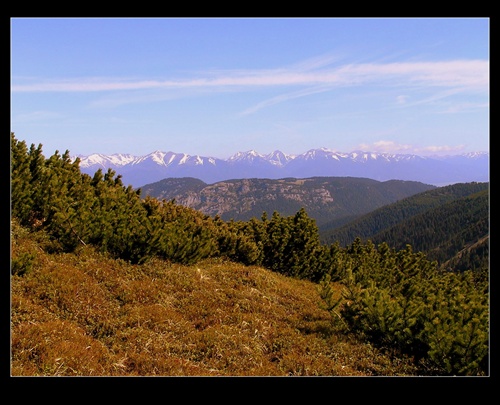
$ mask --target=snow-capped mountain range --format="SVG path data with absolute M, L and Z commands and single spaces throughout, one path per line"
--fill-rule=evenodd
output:
M 170 177 L 192 177 L 197 178 L 209 184 L 225 180 L 247 178 L 263 178 L 276 179 L 289 177 L 304 178 L 323 176 L 348 177 L 365 177 L 380 181 L 393 180 L 403 180 L 416 181 L 438 186 L 472 181 L 483 182 L 489 181 L 489 152 L 478 152 L 459 155 L 426 157 L 412 154 L 397 154 L 356 151 L 348 153 L 337 152 L 326 148 L 319 148 L 297 155 L 290 155 L 277 150 L 267 155 L 261 154 L 253 150 L 237 153 L 227 159 L 223 159 L 180 153 L 156 151 L 143 156 L 136 156 L 129 154 L 94 154 L 86 156 L 78 155 L 72 159 L 80 158 L 80 168 L 82 172 L 92 175 L 100 168 L 105 172 L 110 168 L 120 175 L 124 184 L 139 187 Z

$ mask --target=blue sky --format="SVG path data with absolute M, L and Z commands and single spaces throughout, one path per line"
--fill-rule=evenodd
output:
M 127 153 L 139 156 L 158 150 L 225 158 L 239 151 L 255 150 L 263 154 L 278 150 L 295 155 L 320 146 L 341 152 L 358 150 L 426 155 L 489 151 L 489 18 L 89 18 L 11 18 L 11 129 L 19 140 L 43 145 L 44 156 L 69 150 L 72 155 Z

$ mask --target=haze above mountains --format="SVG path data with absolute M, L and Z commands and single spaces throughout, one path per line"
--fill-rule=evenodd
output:
M 179 153 L 158 151 L 142 156 L 136 156 L 129 154 L 115 154 L 109 155 L 99 154 L 73 156 L 80 158 L 80 168 L 82 172 L 92 175 L 100 168 L 104 171 L 111 169 L 121 176 L 124 185 L 131 185 L 136 188 L 168 178 L 176 178 L 191 177 L 199 179 L 208 184 L 231 179 L 256 178 L 278 179 L 291 177 L 296 178 L 305 178 L 321 176 L 350 177 L 364 177 L 379 181 L 396 180 L 416 181 L 436 186 L 467 182 L 489 182 L 489 153 L 485 152 L 470 153 L 458 155 L 425 157 L 412 154 L 397 154 L 356 151 L 348 153 L 337 152 L 326 148 L 319 148 L 297 155 L 289 155 L 278 150 L 266 155 L 253 151 L 239 152 L 226 159 Z

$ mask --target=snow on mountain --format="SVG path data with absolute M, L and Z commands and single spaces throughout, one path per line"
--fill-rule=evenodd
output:
M 242 152 L 238 152 L 232 156 L 228 158 L 228 162 L 232 163 L 239 162 L 244 162 L 251 163 L 257 160 L 266 160 L 266 159 L 265 155 L 262 155 L 253 150 L 249 150 L 251 151 Z
M 316 159 L 338 159 L 338 154 L 335 152 L 327 148 L 320 148 L 318 149 L 312 149 L 302 154 L 297 156 L 297 158 L 305 160 Z
M 123 166 L 133 162 L 138 158 L 130 154 L 119 154 L 107 155 L 95 153 L 88 156 L 79 155 L 72 158 L 73 162 L 78 156 L 81 160 L 80 165 L 81 168 L 93 166 L 100 166 L 104 168 L 111 166 Z
M 368 152 L 353 152 L 350 154 L 350 158 L 356 161 L 365 162 L 371 160 L 376 160 L 380 158 L 387 160 L 388 156 L 384 156 L 383 154 L 380 154 Z
M 171 152 L 154 151 L 152 153 L 142 156 L 136 158 L 131 164 L 136 165 L 143 163 L 148 162 L 156 164 L 160 166 L 168 166 L 176 156 Z
M 265 159 L 269 161 L 273 165 L 281 167 L 286 165 L 289 161 L 294 159 L 296 157 L 293 155 L 289 155 L 282 152 L 278 150 L 276 150 L 266 156 L 265 155 Z
M 422 159 L 426 158 L 412 154 L 402 154 L 380 153 L 359 151 L 355 151 L 348 154 L 347 156 L 354 161 L 359 162 L 367 162 L 376 160 L 379 161 L 391 162 L 400 161 L 410 161 Z
M 356 177 L 365 177 L 381 181 L 394 179 L 416 181 L 439 186 L 453 183 L 477 181 L 482 182 L 489 181 L 489 152 L 479 152 L 452 156 L 426 157 L 409 154 L 396 154 L 355 151 L 349 153 L 337 152 L 327 148 L 317 148 L 298 155 L 289 155 L 277 150 L 265 156 L 253 150 L 237 153 L 225 160 L 212 157 L 194 156 L 183 153 L 156 151 L 143 156 L 135 156 L 128 154 L 103 155 L 98 153 L 87 156 L 79 156 L 81 171 L 92 175 L 100 168 L 104 171 L 109 168 L 122 175 L 122 182 L 138 187 L 170 177 L 194 177 L 208 183 L 213 183 L 224 180 L 242 178 L 269 178 L 273 179 L 289 177 L 304 178 L 317 176 Z

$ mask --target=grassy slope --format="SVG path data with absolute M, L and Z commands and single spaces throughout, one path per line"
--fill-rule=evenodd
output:
M 416 372 L 408 362 L 391 358 L 371 346 L 343 333 L 339 326 L 335 326 L 328 312 L 321 308 L 317 285 L 307 281 L 291 279 L 258 267 L 248 267 L 224 261 L 206 261 L 190 267 L 155 260 L 143 265 L 134 265 L 110 259 L 87 247 L 74 254 L 47 254 L 43 243 L 16 226 L 12 227 L 12 259 L 18 259 L 27 254 L 35 254 L 30 271 L 22 276 L 11 276 L 11 375 L 16 376 L 52 375 L 65 376 L 259 376 L 315 375 L 326 376 L 411 375 Z

